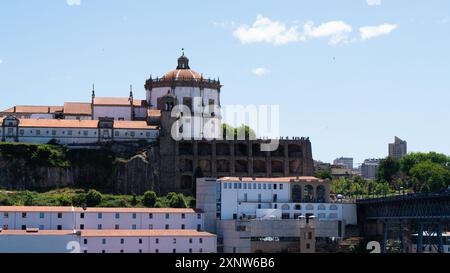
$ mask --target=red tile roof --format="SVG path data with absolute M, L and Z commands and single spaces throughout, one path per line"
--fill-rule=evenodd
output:
M 67 115 L 92 115 L 92 110 L 91 103 L 80 103 L 70 102 L 66 102 L 64 105 L 64 114 Z
M 216 235 L 206 232 L 201 232 L 194 230 L 81 230 L 81 237 L 179 237 L 215 237 Z M 37 230 L 33 232 L 29 232 L 22 230 L 4 230 L 0 232 L 0 236 L 12 235 L 35 236 L 37 235 L 40 236 L 50 235 L 54 236 L 71 235 L 75 235 L 73 230 Z
M 289 182 L 304 181 L 308 181 L 323 182 L 324 180 L 315 177 L 309 176 L 300 176 L 298 177 L 287 177 L 267 178 L 258 178 L 246 177 L 242 177 L 241 181 L 239 177 L 224 177 L 217 179 L 220 181 L 241 182 Z
M 40 114 L 53 113 L 64 110 L 62 106 L 28 106 L 18 105 L 18 106 L 7 109 L 2 112 L 7 113 L 14 113 L 33 114 Z
M 73 208 L 76 212 L 97 213 L 101 212 L 104 213 L 166 213 L 178 213 L 193 214 L 200 212 L 193 209 L 185 208 L 122 208 L 88 208 L 84 210 L 78 207 Z M 0 212 L 72 212 L 72 207 L 61 207 L 39 206 L 34 207 L 32 206 L 0 206 Z

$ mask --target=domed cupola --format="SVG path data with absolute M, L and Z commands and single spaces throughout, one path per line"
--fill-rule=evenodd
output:
M 184 51 L 182 54 L 183 55 L 178 58 L 178 63 L 177 70 L 186 69 L 190 69 L 189 64 L 189 59 L 184 55 Z

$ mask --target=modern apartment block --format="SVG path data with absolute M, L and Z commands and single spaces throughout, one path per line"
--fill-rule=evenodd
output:
M 389 156 L 398 159 L 400 159 L 407 154 L 407 142 L 397 137 L 395 137 L 394 143 L 390 143 L 389 146 Z
M 245 177 L 227 177 L 218 179 L 208 178 L 197 179 L 197 207 L 204 211 L 205 223 L 205 230 L 218 235 L 218 251 L 228 253 L 248 253 L 265 252 L 269 253 L 282 252 L 300 252 L 302 243 L 302 233 L 305 229 L 312 228 L 315 233 L 310 245 L 318 239 L 333 238 L 344 238 L 346 225 L 357 225 L 355 204 L 331 203 L 329 199 L 329 180 L 323 180 L 312 177 L 251 178 Z M 306 223 L 308 219 L 314 219 L 310 223 Z
M 369 180 L 373 180 L 377 179 L 377 175 L 379 167 L 380 161 L 379 159 L 366 159 L 362 165 L 361 166 L 361 173 L 362 177 Z
M 352 170 L 354 167 L 354 159 L 349 157 L 341 157 L 336 159 L 335 159 L 333 163 L 335 165 L 342 165 L 346 167 L 347 169 Z

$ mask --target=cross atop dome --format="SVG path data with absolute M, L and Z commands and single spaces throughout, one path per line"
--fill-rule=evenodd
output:
M 176 69 L 190 69 L 189 64 L 189 59 L 185 56 L 184 52 L 184 48 L 182 48 L 182 57 L 181 55 L 178 59 L 178 65 Z

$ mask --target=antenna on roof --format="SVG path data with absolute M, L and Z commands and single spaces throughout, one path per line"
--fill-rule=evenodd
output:
M 186 55 L 184 53 L 184 50 L 186 49 L 182 48 L 182 56 Z
M 96 98 L 95 97 L 95 84 L 92 84 L 92 99 Z

